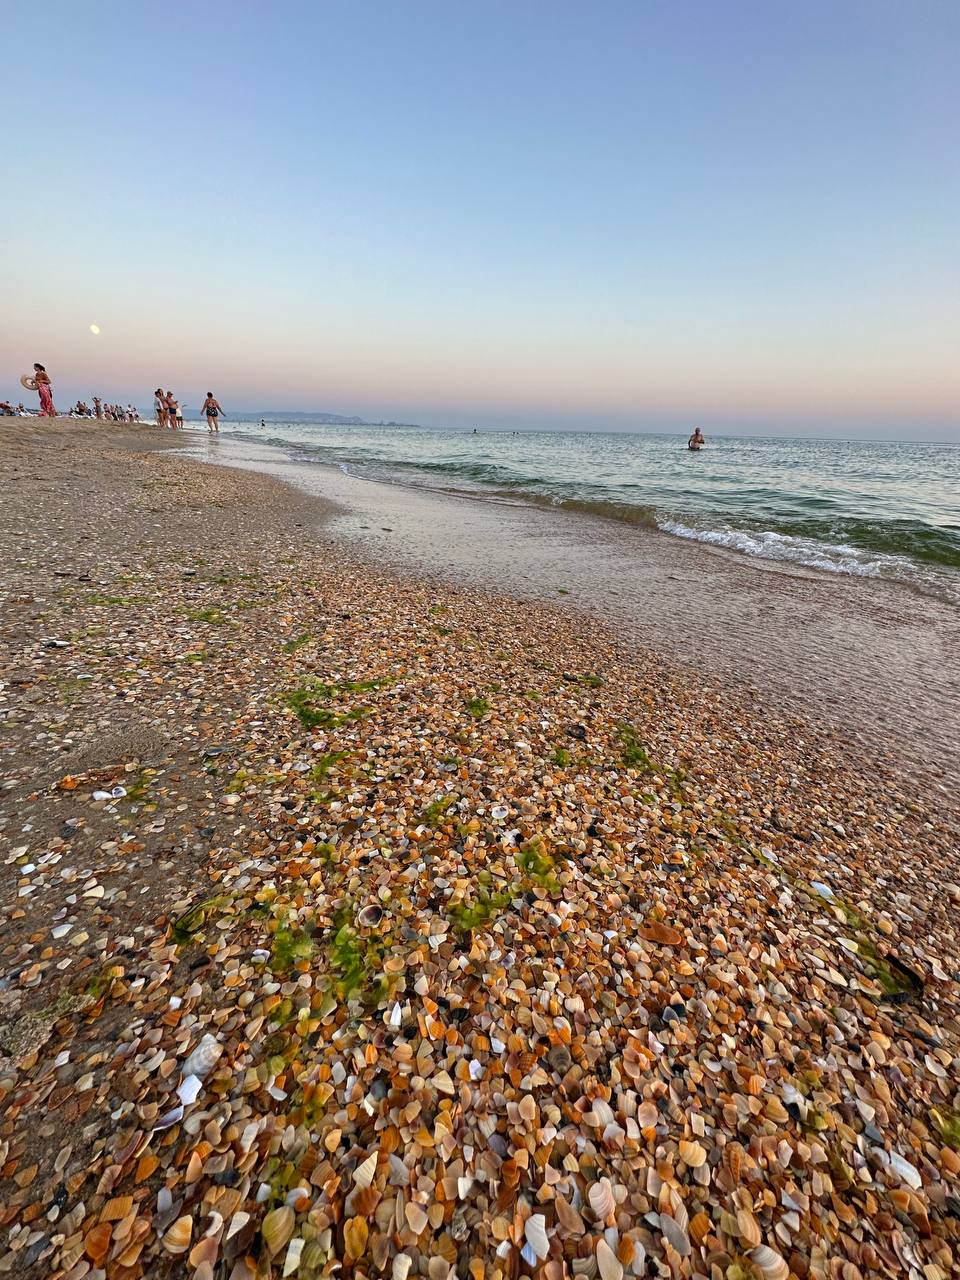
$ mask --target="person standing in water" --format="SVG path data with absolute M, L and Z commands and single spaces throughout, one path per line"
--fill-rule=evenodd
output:
M 696 427 L 693 433 L 688 440 L 688 450 L 698 451 L 705 443 L 705 438 L 700 428 Z
M 221 407 L 211 391 L 208 391 L 202 407 L 202 412 L 206 415 L 208 428 L 209 433 L 219 433 L 218 419 L 219 415 L 223 412 Z
M 34 379 L 40 400 L 39 416 L 57 416 L 57 412 L 53 404 L 51 382 L 49 377 L 43 365 L 34 362 Z

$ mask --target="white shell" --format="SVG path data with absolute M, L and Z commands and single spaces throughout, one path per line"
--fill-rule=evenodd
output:
M 394 1258 L 392 1266 L 392 1280 L 405 1280 L 412 1266 L 412 1260 L 409 1255 L 402 1253 L 398 1253 Z
M 199 1043 L 183 1064 L 182 1071 L 184 1077 L 194 1075 L 203 1078 L 210 1072 L 223 1053 L 223 1048 L 213 1035 L 207 1033 L 202 1038 Z
M 549 1243 L 547 1237 L 545 1216 L 541 1214 L 535 1214 L 530 1216 L 524 1225 L 525 1240 L 538 1259 L 545 1259 L 549 1251 Z
M 623 1274 L 623 1267 L 616 1255 L 604 1238 L 597 1241 L 596 1252 L 597 1262 L 602 1280 L 622 1280 Z
M 368 1188 L 372 1183 L 376 1173 L 378 1157 L 378 1152 L 375 1151 L 362 1162 L 353 1173 L 353 1181 L 361 1188 Z

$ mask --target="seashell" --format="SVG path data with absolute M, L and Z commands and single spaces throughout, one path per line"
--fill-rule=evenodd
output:
M 736 1183 L 740 1180 L 744 1152 L 742 1146 L 738 1143 L 733 1142 L 726 1145 L 723 1152 L 723 1165 L 730 1175 L 731 1179 Z
M 712 1227 L 712 1223 L 708 1215 L 704 1212 L 700 1211 L 690 1220 L 689 1227 L 689 1231 L 697 1245 L 701 1245 L 706 1238 L 710 1234 Z
M 599 1270 L 602 1280 L 622 1280 L 624 1272 L 623 1266 L 617 1256 L 602 1237 L 597 1241 L 596 1252 L 596 1257 Z
M 184 1078 L 193 1075 L 203 1079 L 212 1069 L 223 1053 L 223 1048 L 212 1034 L 206 1033 L 182 1065 L 182 1074 Z
M 364 1160 L 356 1169 L 353 1174 L 353 1180 L 358 1187 L 366 1188 L 371 1185 L 376 1174 L 378 1158 L 378 1153 L 375 1151 Z
M 373 903 L 366 906 L 360 910 L 357 917 L 358 923 L 364 927 L 376 927 L 381 923 L 384 913 L 382 908 L 377 904 Z
M 344 1223 L 343 1232 L 345 1256 L 348 1261 L 355 1262 L 363 1255 L 368 1237 L 368 1225 L 365 1219 L 361 1217 L 354 1217 L 349 1219 Z
M 741 1209 L 736 1213 L 737 1231 L 748 1247 L 755 1248 L 761 1244 L 762 1236 L 759 1225 L 755 1217 L 749 1210 Z
M 231 1239 L 235 1234 L 243 1229 L 250 1220 L 251 1215 L 243 1211 L 238 1211 L 232 1217 L 225 1236 L 225 1240 Z
M 768 1246 L 760 1245 L 750 1251 L 750 1258 L 762 1273 L 766 1280 L 787 1280 L 790 1273 L 790 1269 L 787 1263 L 780 1254 Z
M 112 1226 L 108 1223 L 100 1223 L 92 1228 L 84 1238 L 83 1247 L 86 1254 L 98 1268 L 105 1259 L 112 1240 Z M 188 1224 L 192 1221 L 188 1218 Z
M 544 1214 L 533 1214 L 526 1221 L 524 1225 L 525 1240 L 538 1259 L 545 1259 L 549 1251 L 549 1244 L 546 1231 L 546 1222 Z
M 613 1215 L 615 1208 L 615 1202 L 612 1185 L 608 1178 L 603 1177 L 590 1186 L 588 1194 L 589 1203 L 596 1217 L 604 1222 Z
M 292 1236 L 295 1222 L 295 1213 L 291 1207 L 284 1205 L 273 1210 L 267 1214 L 261 1225 L 261 1234 L 270 1257 L 277 1255 L 286 1245 Z
M 408 1274 L 412 1265 L 412 1260 L 410 1256 L 401 1252 L 394 1257 L 391 1274 L 392 1280 L 406 1280 Z
M 426 1211 L 417 1202 L 410 1202 L 406 1205 L 404 1213 L 408 1226 L 415 1236 L 419 1236 L 425 1229 L 428 1223 L 428 1217 Z
M 133 1196 L 127 1195 L 111 1198 L 104 1206 L 100 1216 L 100 1222 L 108 1222 L 119 1221 L 127 1216 L 133 1206 Z
M 701 1144 L 695 1141 L 681 1140 L 679 1144 L 679 1153 L 681 1158 L 687 1166 L 693 1169 L 698 1168 L 706 1162 L 707 1153 Z
M 679 1223 L 667 1214 L 660 1213 L 660 1227 L 664 1237 L 671 1247 L 682 1257 L 686 1257 L 691 1251 L 690 1241 L 687 1233 Z
M 683 941 L 683 936 L 678 930 L 659 921 L 653 920 L 640 927 L 639 934 L 644 940 L 666 946 L 679 946 Z
M 285 1259 L 282 1273 L 282 1277 L 286 1277 L 292 1274 L 300 1267 L 301 1257 L 306 1242 L 301 1237 L 295 1237 L 290 1241 Z
M 353 1198 L 353 1211 L 365 1217 L 369 1217 L 377 1206 L 381 1198 L 381 1192 L 374 1186 L 358 1189 Z
M 191 1215 L 184 1215 L 179 1218 L 167 1229 L 162 1238 L 163 1247 L 171 1254 L 180 1254 L 186 1252 L 191 1242 L 193 1222 Z
M 641 1128 L 651 1128 L 655 1127 L 659 1119 L 659 1112 L 654 1102 L 648 1100 L 640 1104 L 637 1110 L 636 1119 Z
M 557 1194 L 554 1203 L 558 1224 L 563 1235 L 577 1237 L 585 1233 L 585 1225 L 581 1216 L 577 1210 L 567 1202 L 562 1195 Z

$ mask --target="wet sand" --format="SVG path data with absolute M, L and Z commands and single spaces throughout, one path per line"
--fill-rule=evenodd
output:
M 433 573 L 447 582 L 472 584 L 528 599 L 556 600 L 694 672 L 710 686 L 735 690 L 762 714 L 800 713 L 816 733 L 823 725 L 845 738 L 865 769 L 881 766 L 940 796 L 945 806 L 957 810 L 956 786 L 960 778 L 960 610 L 899 584 L 768 564 L 613 521 L 507 503 L 476 500 L 357 479 L 335 468 L 289 461 L 279 450 L 226 436 L 211 441 L 190 432 L 189 450 L 205 460 L 257 469 L 333 501 L 343 508 L 330 523 L 330 533 L 375 565 Z

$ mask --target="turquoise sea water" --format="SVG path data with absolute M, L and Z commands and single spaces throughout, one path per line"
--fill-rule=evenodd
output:
M 784 561 L 834 573 L 898 579 L 960 602 L 960 444 L 939 444 L 732 437 L 712 437 L 698 454 L 687 451 L 684 436 L 583 432 L 553 433 L 466 431 L 270 423 L 264 427 L 224 424 L 225 431 L 279 446 L 300 461 L 335 464 L 357 476 L 501 501 L 545 504 L 658 528 L 666 534 L 726 547 L 749 556 Z

